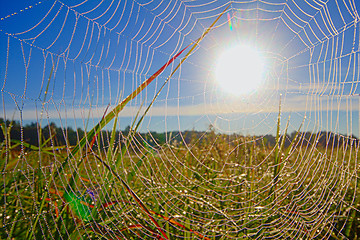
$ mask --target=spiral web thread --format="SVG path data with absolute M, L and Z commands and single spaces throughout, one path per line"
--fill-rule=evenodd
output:
M 20 239 L 27 237 L 51 239 L 70 238 L 96 239 L 100 236 L 108 239 L 147 238 L 166 239 L 191 238 L 220 239 L 243 238 L 338 239 L 359 237 L 359 143 L 360 101 L 359 4 L 352 0 L 272 0 L 236 1 L 186 0 L 166 1 L 154 0 L 88 1 L 51 1 L 36 2 L 1 17 L 1 66 L 2 128 L 5 133 L 18 122 L 19 132 L 10 134 L 19 137 L 19 141 L 4 137 L 1 148 L 3 182 L 1 212 L 2 238 L 13 237 Z M 219 52 L 231 41 L 251 41 L 260 46 L 273 64 L 263 89 L 249 99 L 229 99 L 219 92 L 213 80 L 213 65 Z M 62 163 L 77 142 L 109 111 L 178 52 L 199 37 L 229 4 L 230 6 L 215 27 L 171 78 L 140 125 L 138 133 L 124 127 L 138 120 L 181 58 L 176 60 L 118 115 L 114 133 L 111 122 L 96 138 L 93 146 L 90 142 L 62 168 Z M 206 130 L 186 131 L 206 124 L 212 126 Z M 139 205 L 140 200 L 159 227 Z M 25 132 L 32 121 L 32 135 Z M 278 135 L 272 144 L 268 135 Z M 68 187 L 72 177 L 76 180 L 74 186 Z

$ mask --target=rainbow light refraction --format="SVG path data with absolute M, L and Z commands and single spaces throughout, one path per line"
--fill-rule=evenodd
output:
M 231 18 L 229 13 L 228 11 L 227 15 L 229 27 L 232 32 L 232 27 Z

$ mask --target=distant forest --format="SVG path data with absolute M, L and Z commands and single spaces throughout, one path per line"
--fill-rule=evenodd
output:
M 214 137 L 225 137 L 230 141 L 243 137 L 257 141 L 261 141 L 262 143 L 271 147 L 276 144 L 276 137 L 272 135 L 254 136 L 244 136 L 240 134 L 233 134 L 229 135 L 216 133 L 210 124 L 208 131 L 198 131 L 194 130 L 166 132 L 160 133 L 152 131 L 145 133 L 137 133 L 136 138 L 139 142 L 146 141 L 146 143 L 152 146 L 161 145 L 167 143 L 181 143 L 183 142 L 188 143 L 196 141 L 200 141 L 200 142 L 211 134 Z M 55 123 L 51 123 L 41 128 L 42 142 L 52 137 L 52 140 L 48 143 L 57 146 L 63 146 L 65 145 L 74 146 L 84 137 L 85 133 L 83 129 L 79 128 L 75 130 L 70 127 L 64 128 L 58 127 Z M 10 138 L 13 140 L 23 140 L 28 143 L 35 146 L 39 146 L 39 138 L 40 128 L 37 123 L 31 123 L 21 127 L 20 123 L 17 121 L 4 121 L 4 119 L 0 118 L 1 131 L 0 132 L 0 142 L 4 141 L 5 128 L 10 134 Z M 304 139 L 303 144 L 313 144 L 314 141 L 317 141 L 317 146 L 325 147 L 334 146 L 334 147 L 342 145 L 346 143 L 357 146 L 360 140 L 354 136 L 345 136 L 328 132 L 320 132 L 316 133 L 306 132 L 301 132 L 297 135 Z M 119 143 L 128 136 L 130 130 L 130 126 L 128 126 L 122 131 L 116 131 L 116 138 L 115 142 Z M 110 137 L 110 131 L 104 130 L 99 134 L 102 144 L 99 145 L 106 145 Z M 296 131 L 286 135 L 285 141 L 284 143 L 285 147 L 289 146 L 296 135 Z

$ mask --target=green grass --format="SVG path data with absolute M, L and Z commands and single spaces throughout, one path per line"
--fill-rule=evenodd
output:
M 3 181 L 1 211 L 3 215 L 1 239 L 24 239 L 32 231 L 34 238 L 38 239 L 60 236 L 65 239 L 100 239 L 139 239 L 164 238 L 161 231 L 170 239 L 192 238 L 197 239 L 205 238 L 212 239 L 249 238 L 279 236 L 291 238 L 323 238 L 342 239 L 340 232 L 352 239 L 359 233 L 359 214 L 351 207 L 356 207 L 358 194 L 355 164 L 359 149 L 340 146 L 328 149 L 316 146 L 316 138 L 307 143 L 300 134 L 288 148 L 268 146 L 262 138 L 220 135 L 210 131 L 201 138 L 192 138 L 190 143 L 165 144 L 154 149 L 142 140 L 142 135 L 131 132 L 126 143 L 126 151 L 115 151 L 122 146 L 114 146 L 112 155 L 100 149 L 95 149 L 96 155 L 90 153 L 81 155 L 83 163 L 78 166 L 74 160 L 53 181 L 49 180 L 50 172 L 60 167 L 67 156 L 66 150 L 61 150 L 53 154 L 39 151 L 34 147 L 27 147 L 23 154 L 10 146 L 10 150 L 2 149 L 2 157 L 7 156 L 7 166 L 3 171 L 5 177 Z M 74 184 L 75 188 L 71 192 L 65 193 L 75 167 L 78 177 Z M 48 193 L 40 215 L 39 210 L 44 192 Z M 96 195 L 97 202 L 93 203 L 90 192 Z M 35 229 L 30 228 L 37 219 L 39 226 Z M 278 143 L 282 142 L 282 134 L 279 134 Z M 282 164 L 276 171 L 279 162 L 278 155 Z M 40 157 L 42 165 L 38 166 Z

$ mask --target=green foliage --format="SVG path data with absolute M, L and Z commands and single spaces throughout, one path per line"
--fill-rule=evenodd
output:
M 79 196 L 72 191 L 68 193 L 64 193 L 63 197 L 69 205 L 70 209 L 75 212 L 75 214 L 83 220 L 88 221 L 92 220 L 91 211 L 89 205 L 92 204 L 92 200 L 90 197 L 80 196 Z
M 281 152 L 285 154 L 290 151 L 288 156 L 281 161 L 286 161 L 286 166 L 279 169 L 276 189 L 277 197 L 270 202 L 266 191 L 273 182 L 274 147 L 268 144 L 263 137 L 220 134 L 210 130 L 206 132 L 190 131 L 183 133 L 188 142 L 177 142 L 175 133 L 165 133 L 171 141 L 160 145 L 154 140 L 156 135 L 135 133 L 122 159 L 121 168 L 117 170 L 119 174 L 149 209 L 160 215 L 155 215 L 156 222 L 163 226 L 170 238 L 191 237 L 195 236 L 195 232 L 212 239 L 229 238 L 249 238 L 270 236 L 276 232 L 287 233 L 290 239 L 298 235 L 308 239 L 313 233 L 297 228 L 285 228 L 272 223 L 279 220 L 300 225 L 316 219 L 317 215 L 304 214 L 314 204 L 311 200 L 319 199 L 318 206 L 328 204 L 326 200 L 330 193 L 335 196 L 346 196 L 339 202 L 334 202 L 323 217 L 327 219 L 334 215 L 344 214 L 344 218 L 331 219 L 334 228 L 315 227 L 321 231 L 312 237 L 320 239 L 331 231 L 331 238 L 337 239 L 340 230 L 350 238 L 354 238 L 359 235 L 359 213 L 349 208 L 359 194 L 352 168 L 348 168 L 347 173 L 341 177 L 328 170 L 336 161 L 340 169 L 346 166 L 340 159 L 346 159 L 350 164 L 356 160 L 358 150 L 354 151 L 356 140 L 353 138 L 353 148 L 346 144 L 347 140 L 340 140 L 345 144 L 329 149 L 317 145 L 316 137 L 321 138 L 320 134 L 309 135 L 299 132 L 297 139 Z M 114 236 L 130 239 L 135 238 L 134 233 L 147 233 L 140 237 L 150 239 L 157 231 L 137 205 L 117 183 L 113 183 L 112 192 L 100 190 L 109 182 L 104 179 L 104 172 L 96 176 L 91 175 L 100 169 L 97 160 L 89 155 L 81 168 L 77 169 L 80 177 L 76 184 L 76 191 L 66 192 L 62 186 L 68 181 L 72 171 L 66 170 L 61 174 L 65 176 L 48 186 L 49 196 L 45 202 L 38 229 L 46 228 L 51 233 L 59 232 L 59 236 L 83 236 L 87 239 L 97 239 L 101 236 L 116 239 Z M 28 145 L 23 155 L 14 158 L 10 156 L 19 152 L 13 147 L 10 152 L 5 183 L 2 189 L 2 210 L 9 218 L 2 223 L 1 238 L 5 239 L 9 236 L 16 239 L 24 239 L 36 215 L 33 214 L 43 194 L 45 182 L 54 156 L 33 146 Z M 98 220 L 94 221 L 91 213 L 94 208 L 88 190 L 98 197 L 103 194 Z M 203 219 L 214 219 L 204 227 L 195 224 Z M 50 234 L 36 230 L 35 236 L 51 238 Z M 39 156 L 43 164 L 44 169 L 36 169 Z M 165 219 L 179 215 L 170 223 Z M 66 151 L 61 151 L 56 154 L 66 157 Z M 121 142 L 115 143 L 114 149 L 121 147 Z M 113 156 L 107 164 L 113 164 Z M 26 159 L 28 165 L 20 165 Z M 338 152 L 336 156 L 328 151 Z M 29 165 L 35 170 L 29 172 Z M 341 186 L 350 183 L 346 189 Z M 22 171 L 14 171 L 15 166 Z M 160 201 L 165 198 L 172 201 Z M 61 211 L 62 203 L 66 207 Z M 282 218 L 286 214 L 288 220 Z M 259 227 L 265 231 L 259 232 Z M 12 164 L 15 160 L 18 164 Z

